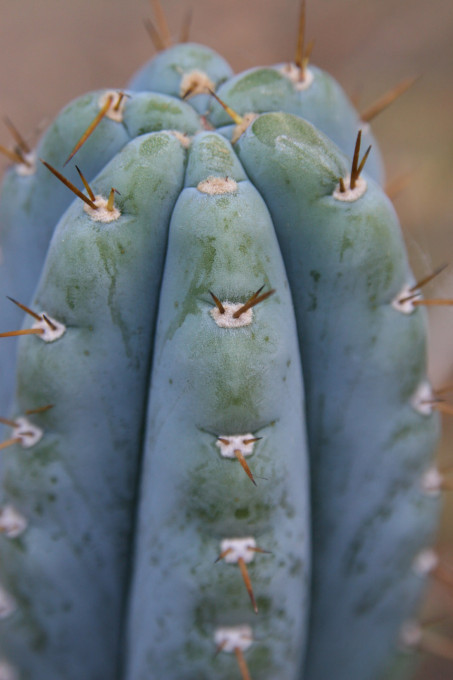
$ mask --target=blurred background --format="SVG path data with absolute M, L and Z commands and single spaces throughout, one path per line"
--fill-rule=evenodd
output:
M 442 264 L 451 264 L 426 291 L 426 297 L 453 297 L 453 1 L 447 0 L 307 0 L 307 38 L 316 40 L 311 60 L 335 76 L 362 111 L 405 77 L 420 76 L 414 86 L 376 119 L 372 126 L 382 148 L 389 182 L 403 180 L 406 185 L 393 200 L 401 220 L 416 277 L 420 279 Z M 144 19 L 152 16 L 149 0 L 0 0 L 0 116 L 8 115 L 27 139 L 34 143 L 42 129 L 69 100 L 88 90 L 104 87 L 123 87 L 133 72 L 155 52 L 144 26 Z M 188 10 L 192 10 L 191 39 L 212 46 L 228 60 L 235 70 L 292 60 L 295 49 L 300 0 L 162 0 L 176 40 Z M 441 307 L 430 311 L 429 373 L 436 389 L 453 382 L 453 308 Z M 427 656 L 418 680 L 446 680 L 453 678 L 453 592 L 433 583 L 423 617 L 443 620 L 442 629 L 451 640 L 451 663 Z M 448 499 L 439 544 L 446 563 L 453 565 L 453 491 Z M 445 418 L 444 438 L 439 457 L 441 466 L 453 465 L 453 416 Z M 0 144 L 10 146 L 9 132 L 0 124 Z M 7 164 L 6 159 L 0 159 L 0 172 Z

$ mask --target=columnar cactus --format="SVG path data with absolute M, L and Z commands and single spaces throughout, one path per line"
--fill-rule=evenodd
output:
M 408 623 L 416 616 L 438 518 L 440 478 L 429 469 L 440 431 L 433 394 L 426 377 L 426 322 L 420 290 L 411 273 L 396 215 L 381 187 L 384 172 L 376 146 L 360 156 L 361 122 L 337 82 L 305 59 L 233 76 L 227 62 L 207 47 L 186 43 L 164 50 L 132 79 L 128 90 L 93 92 L 73 102 L 56 118 L 34 154 L 19 148 L 20 162 L 6 173 L 0 203 L 3 259 L 0 270 L 0 290 L 26 310 L 23 330 L 8 328 L 12 300 L 1 300 L 1 335 L 20 334 L 16 378 L 13 371 L 15 339 L 0 338 L 2 423 L 13 430 L 2 445 L 0 529 L 0 680 L 233 680 L 382 680 L 410 678 L 422 632 Z M 81 169 L 86 191 L 71 203 L 71 192 L 48 171 L 80 183 L 75 164 Z M 26 276 L 17 277 L 17 262 L 30 252 Z

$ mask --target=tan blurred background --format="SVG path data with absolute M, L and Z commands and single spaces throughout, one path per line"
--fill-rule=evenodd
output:
M 446 261 L 452 264 L 426 294 L 453 298 L 453 0 L 308 0 L 308 38 L 315 38 L 313 62 L 334 74 L 353 98 L 358 97 L 360 111 L 406 76 L 421 76 L 412 89 L 375 121 L 374 128 L 384 153 L 389 181 L 411 172 L 409 186 L 394 200 L 405 232 L 413 266 L 419 279 Z M 72 98 L 89 89 L 124 86 L 131 74 L 154 53 L 142 21 L 152 15 L 148 0 L 0 0 L 0 115 L 8 114 L 28 139 L 35 140 L 38 129 Z M 193 10 L 191 38 L 219 50 L 236 70 L 293 58 L 300 0 L 162 0 L 176 38 L 188 8 Z M 453 381 L 453 308 L 441 308 L 431 311 L 430 372 L 435 388 Z M 449 592 L 434 586 L 426 616 L 447 616 L 446 632 L 453 642 L 453 590 Z M 453 661 L 447 664 L 432 657 L 427 659 L 419 680 L 448 680 L 453 678 Z M 445 434 L 441 454 L 443 464 L 453 464 L 453 417 L 445 422 Z M 446 519 L 440 540 L 447 561 L 453 566 L 453 522 Z M 9 145 L 10 141 L 6 128 L 0 128 L 0 144 Z M 452 501 L 448 513 L 453 516 Z M 7 166 L 2 159 L 0 169 Z

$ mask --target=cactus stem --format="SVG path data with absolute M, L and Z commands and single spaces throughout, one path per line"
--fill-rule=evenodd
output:
M 156 51 L 159 52 L 163 51 L 165 48 L 162 39 L 153 23 L 149 18 L 145 18 L 143 21 L 146 30 L 151 40 Z
M 362 122 L 367 123 L 371 122 L 372 120 L 389 106 L 404 93 L 418 80 L 419 76 L 406 78 L 383 95 L 369 107 L 361 113 L 361 118 Z
M 87 140 L 91 135 L 97 127 L 101 121 L 106 115 L 110 107 L 112 106 L 114 98 L 113 94 L 110 94 L 107 98 L 101 109 L 82 135 L 76 144 L 68 157 L 65 162 L 63 167 L 65 167 Z
M 170 47 L 173 41 L 172 40 L 168 24 L 163 10 L 162 3 L 158 0 L 150 0 L 153 13 L 155 17 L 159 33 L 162 39 L 162 42 L 165 48 Z
M 16 143 L 18 147 L 23 154 L 30 154 L 31 150 L 29 146 L 23 137 L 7 115 L 3 117 L 4 122 Z
M 209 291 L 210 294 L 218 309 L 220 314 L 225 314 L 225 309 L 218 297 L 211 291 Z M 225 442 L 227 440 L 222 440 L 219 438 L 220 440 Z
M 192 8 L 189 8 L 185 14 L 181 28 L 179 40 L 180 43 L 185 43 L 189 41 L 191 24 L 192 24 L 192 17 L 193 15 Z
M 95 200 L 95 195 L 86 179 L 78 166 L 76 164 L 76 169 L 81 179 L 88 194 L 90 199 L 94 202 Z
M 97 210 L 98 206 L 96 206 L 96 203 L 86 196 L 71 182 L 61 174 L 61 173 L 48 163 L 42 159 L 40 159 L 41 162 L 66 186 L 78 197 L 86 203 L 90 207 L 94 210 Z
M 243 452 L 239 449 L 234 449 L 234 454 L 249 478 L 255 486 L 257 486 L 256 482 L 250 469 L 245 459 Z
M 266 299 L 276 292 L 274 288 L 261 295 L 259 293 L 263 287 L 262 287 L 252 295 L 247 302 L 236 311 L 232 315 L 234 319 L 238 319 L 241 315 L 250 309 Z
M 42 317 L 38 314 L 26 306 L 9 296 L 6 296 L 7 298 L 8 299 L 21 309 L 34 318 L 38 321 L 42 321 Z

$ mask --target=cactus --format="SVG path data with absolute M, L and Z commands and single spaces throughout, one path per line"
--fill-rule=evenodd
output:
M 401 680 L 410 678 L 426 640 L 414 620 L 426 578 L 437 565 L 432 546 L 439 515 L 440 475 L 430 467 L 440 432 L 436 398 L 426 376 L 426 303 L 411 272 L 396 213 L 382 188 L 384 168 L 373 138 L 332 76 L 308 65 L 307 50 L 299 46 L 294 64 L 255 69 L 235 76 L 223 58 L 200 44 L 184 43 L 163 50 L 133 77 L 126 91 L 98 91 L 78 98 L 59 114 L 33 155 L 19 140 L 17 165 L 6 173 L 0 200 L 0 222 L 3 256 L 0 284 L 2 324 L 12 323 L 18 306 L 26 313 L 22 330 L 1 327 L 0 336 L 20 335 L 15 376 L 15 339 L 0 337 L 2 424 L 13 431 L 1 446 L 0 537 L 0 680 L 173 680 L 275 680 Z M 17 277 L 18 260 L 28 253 L 27 276 Z

